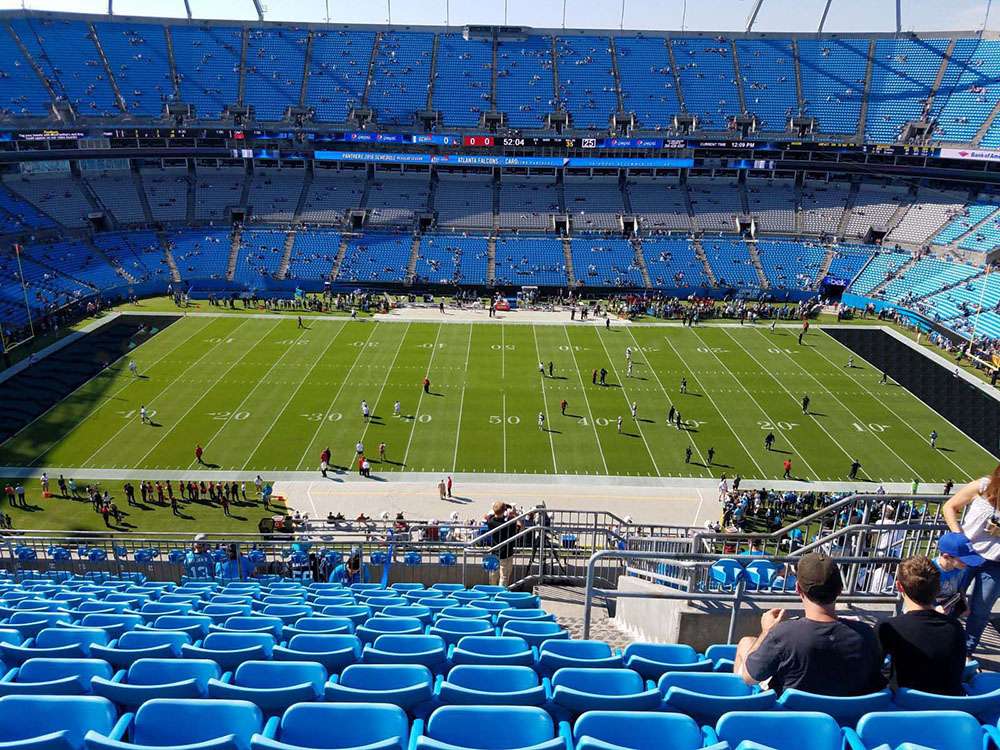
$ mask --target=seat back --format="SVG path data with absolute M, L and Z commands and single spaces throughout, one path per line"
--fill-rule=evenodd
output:
M 239 650 L 261 646 L 269 653 L 275 644 L 274 637 L 269 633 L 238 633 L 212 632 L 207 635 L 203 642 L 204 648 L 212 650 L 227 651 Z
M 578 742 L 585 736 L 602 742 L 638 750 L 658 750 L 667 746 L 673 750 L 695 750 L 703 745 L 702 731 L 692 718 L 677 713 L 628 712 L 624 711 L 587 711 L 578 718 L 573 727 L 573 737 Z
M 836 721 L 828 715 L 816 712 L 737 712 L 726 713 L 720 718 L 716 728 L 719 739 L 728 742 L 734 747 L 747 740 L 779 750 L 801 750 L 804 738 L 808 738 L 809 750 L 841 750 L 843 743 L 842 731 Z
M 671 687 L 674 687 L 703 695 L 719 697 L 737 697 L 751 695 L 752 689 L 741 677 L 732 674 L 705 672 L 668 672 L 663 674 L 658 683 L 658 688 L 665 696 Z
M 287 709 L 281 719 L 279 737 L 282 743 L 300 747 L 332 749 L 359 748 L 397 738 L 399 747 L 406 748 L 409 740 L 409 719 L 400 707 L 384 704 L 342 703 L 338 704 L 297 703 Z
M 539 708 L 512 706 L 444 706 L 434 711 L 427 723 L 426 734 L 434 740 L 463 747 L 485 750 L 503 750 L 509 748 L 523 748 L 542 743 L 553 738 L 554 728 L 552 720 L 548 713 Z
M 17 742 L 64 730 L 71 750 L 78 750 L 83 747 L 83 738 L 89 729 L 106 736 L 110 734 L 115 724 L 117 713 L 113 704 L 104 698 L 87 696 L 7 696 L 0 699 L 0 742 Z
M 39 633 L 35 640 L 35 646 L 39 648 L 52 648 L 70 645 L 89 645 L 94 644 L 107 645 L 109 640 L 106 630 L 96 628 L 46 628 Z
M 234 677 L 235 684 L 244 687 L 264 689 L 281 688 L 307 683 L 312 684 L 319 693 L 327 679 L 326 670 L 319 664 L 315 662 L 280 661 L 248 661 L 241 664 L 236 670 Z
M 529 650 L 528 646 L 524 639 L 516 636 L 466 636 L 459 641 L 458 647 L 463 650 L 482 655 L 495 656 L 505 656 L 519 654 Z
M 492 693 L 506 693 L 527 690 L 539 686 L 539 677 L 532 667 L 522 666 L 462 665 L 457 665 L 448 672 L 447 681 L 462 688 Z
M 117 641 L 117 647 L 121 649 L 142 649 L 165 645 L 179 646 L 185 644 L 190 644 L 192 641 L 188 633 L 180 631 L 158 630 L 139 630 L 124 632 Z
M 550 653 L 554 655 L 577 659 L 593 659 L 606 658 L 613 655 L 612 649 L 606 642 L 594 640 L 550 640 L 542 644 L 539 650 L 540 654 Z
M 218 679 L 221 673 L 218 665 L 213 661 L 205 659 L 163 659 L 149 658 L 136 660 L 129 668 L 127 675 L 127 683 L 134 685 L 163 685 L 193 679 L 204 685 L 210 679 Z
M 662 663 L 683 664 L 690 664 L 697 660 L 697 653 L 691 646 L 683 644 L 649 643 L 638 642 L 629 644 L 623 652 L 623 657 L 626 662 L 633 656 Z
M 346 687 L 364 690 L 393 690 L 423 684 L 431 684 L 433 680 L 432 674 L 428 668 L 422 665 L 384 665 L 354 664 L 345 668 L 337 682 Z
M 870 713 L 862 717 L 858 724 L 857 733 L 868 748 L 886 744 L 893 748 L 904 743 L 910 743 L 939 750 L 979 750 L 983 745 L 983 730 L 978 721 L 970 714 L 958 711 L 895 711 Z
M 18 671 L 16 681 L 22 683 L 34 683 L 47 682 L 72 677 L 79 678 L 85 685 L 89 685 L 91 678 L 96 676 L 111 679 L 113 672 L 111 666 L 105 661 L 97 659 L 69 659 L 47 658 L 33 658 L 25 661 Z
M 261 731 L 263 724 L 261 710 L 250 702 L 233 700 L 166 699 L 158 698 L 142 703 L 135 716 L 132 740 L 136 745 L 169 746 L 185 745 L 205 742 L 231 734 L 235 736 L 237 746 L 242 750 L 249 747 L 250 736 Z
M 344 632 L 353 630 L 353 623 L 347 618 L 327 616 L 319 616 L 315 617 L 304 617 L 297 620 L 294 625 L 295 630 L 319 633 L 334 631 Z
M 349 649 L 353 649 L 360 658 L 361 648 L 360 642 L 356 636 L 343 634 L 319 634 L 301 634 L 293 636 L 288 643 L 288 648 L 295 651 L 318 653 L 324 653 Z
M 374 649 L 402 655 L 409 654 L 419 654 L 438 650 L 443 651 L 445 647 L 443 639 L 435 635 L 381 635 L 374 641 Z
M 563 687 L 587 693 L 611 696 L 632 695 L 643 692 L 644 686 L 641 676 L 632 669 L 609 669 L 601 668 L 595 669 L 567 667 L 557 670 L 552 679 L 552 688 Z

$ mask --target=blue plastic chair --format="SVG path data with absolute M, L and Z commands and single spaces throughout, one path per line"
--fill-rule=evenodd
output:
M 499 637 L 493 636 L 468 636 L 463 638 L 449 651 L 449 661 L 454 665 L 533 666 L 535 657 L 533 651 L 522 638 L 510 636 Z
M 31 658 L 91 658 L 91 645 L 107 645 L 109 640 L 106 631 L 96 628 L 56 628 L 43 629 L 34 639 L 30 639 L 22 645 L 15 645 L 7 643 L 0 643 L 0 658 L 4 664 L 9 666 L 21 664 Z
M 478 619 L 492 622 L 493 616 L 488 610 L 477 607 L 473 604 L 447 606 L 441 609 L 435 615 L 435 622 L 444 619 Z
M 746 582 L 747 588 L 753 590 L 769 590 L 784 567 L 768 560 L 755 559 L 747 564 L 744 570 L 744 575 Z
M 102 659 L 119 669 L 126 668 L 139 659 L 161 659 L 180 658 L 182 646 L 191 643 L 190 635 L 179 631 L 155 630 L 136 630 L 126 632 L 106 646 L 92 645 L 90 649 L 92 657 Z
M 87 733 L 85 739 L 87 750 L 137 750 L 141 748 L 177 748 L 194 745 L 200 750 L 249 750 L 251 736 L 262 731 L 263 719 L 260 709 L 252 703 L 240 701 L 165 698 L 150 700 L 140 706 L 134 715 L 129 731 L 131 742 L 127 743 L 110 739 L 93 731 Z
M 307 617 L 313 615 L 313 607 L 303 604 L 270 604 L 263 609 L 263 615 L 269 617 L 278 618 L 286 625 L 292 625 L 297 620 L 303 617 Z
M 328 750 L 407 750 L 409 741 L 409 720 L 405 712 L 397 706 L 368 704 L 330 704 L 300 703 L 287 709 L 276 726 L 269 723 L 263 734 L 254 735 L 251 740 L 251 750 L 294 750 L 305 749 Z
M 352 606 L 358 603 L 350 592 L 343 592 L 341 593 L 325 593 L 317 595 L 312 595 L 307 601 L 316 609 L 328 606 Z
M 450 670 L 446 679 L 438 684 L 435 692 L 438 701 L 444 705 L 514 705 L 543 706 L 550 699 L 550 687 L 547 680 L 541 681 L 534 670 L 526 666 L 502 666 L 458 665 Z
M 529 645 L 537 649 L 547 640 L 568 640 L 570 636 L 569 632 L 561 627 L 558 623 L 550 621 L 507 621 L 501 629 L 501 634 L 505 636 L 514 636 L 523 638 Z
M 208 683 L 210 679 L 217 679 L 222 675 L 218 666 L 214 661 L 199 659 L 153 659 L 138 659 L 126 670 L 118 671 L 111 680 L 100 677 L 92 678 L 92 689 L 94 693 L 130 710 L 156 698 L 202 698 L 208 696 Z
M 708 647 L 705 652 L 705 657 L 713 662 L 713 670 L 717 672 L 732 672 L 733 670 L 737 647 L 737 644 L 716 644 Z
M 433 712 L 415 743 L 416 750 L 455 750 L 459 748 L 472 750 L 569 750 L 569 744 L 566 738 L 557 736 L 551 716 L 540 708 L 523 706 L 443 706 Z
M 65 612 L 36 612 L 27 611 L 23 612 L 15 612 L 8 617 L 2 626 L 6 629 L 13 629 L 18 631 L 23 639 L 33 638 L 44 629 L 70 623 L 70 615 Z
M 210 679 L 208 683 L 208 696 L 214 699 L 243 700 L 256 704 L 266 715 L 281 713 L 295 703 L 316 701 L 322 698 L 327 677 L 326 670 L 317 662 L 267 661 L 249 661 L 241 664 L 231 676 L 227 675 L 221 679 Z
M 972 715 L 957 711 L 896 711 L 870 713 L 861 718 L 855 730 L 848 728 L 843 731 L 849 750 L 868 750 L 886 745 L 890 748 L 916 746 L 938 750 L 980 750 L 984 748 L 984 729 Z
M 204 640 L 194 645 L 182 645 L 182 655 L 186 658 L 215 660 L 224 671 L 231 671 L 246 661 L 271 659 L 275 643 L 273 637 L 265 633 L 228 633 L 212 632 Z
M 662 750 L 667 747 L 673 750 L 697 750 L 706 746 L 705 734 L 692 718 L 678 714 L 665 713 L 614 711 L 587 711 L 574 722 L 573 735 L 576 750 Z M 723 742 L 712 746 L 714 750 L 723 750 L 727 747 Z
M 350 589 L 354 592 L 373 592 L 384 591 L 388 590 L 378 583 L 355 583 L 350 585 Z
M 284 627 L 282 632 L 284 639 L 288 640 L 296 635 L 321 633 L 332 634 L 346 634 L 353 635 L 355 631 L 354 624 L 350 619 L 330 616 L 314 616 L 301 618 L 293 625 Z
M 520 592 L 505 591 L 496 593 L 494 597 L 496 601 L 506 603 L 510 608 L 521 609 L 539 609 L 541 606 L 541 601 L 539 597 L 529 592 Z
M 431 586 L 431 590 L 439 591 L 449 593 L 466 590 L 464 584 L 456 583 L 436 583 Z
M 535 621 L 546 621 L 555 622 L 555 616 L 552 614 L 542 609 L 516 608 L 512 607 L 501 612 L 496 617 L 496 624 L 502 629 L 506 623 L 512 622 Z
M 739 711 L 727 713 L 721 717 L 713 732 L 709 733 L 707 743 L 726 741 L 733 750 L 747 750 L 761 746 L 775 750 L 801 750 L 806 740 L 810 750 L 842 750 L 844 743 L 844 734 L 835 720 L 828 715 L 815 712 L 746 712 Z
M 463 605 L 474 605 L 479 600 L 488 600 L 492 598 L 492 595 L 488 593 L 474 590 L 464 590 L 462 591 L 456 591 L 451 593 L 451 597 L 458 601 Z
M 19 667 L 9 670 L 0 680 L 0 696 L 15 695 L 88 695 L 92 693 L 91 680 L 96 675 L 110 680 L 113 673 L 110 665 L 103 661 L 95 659 L 77 659 L 35 658 L 27 661 Z
M 279 661 L 313 661 L 321 664 L 331 675 L 339 673 L 345 668 L 361 661 L 362 645 L 355 635 L 318 633 L 320 634 L 301 634 L 293 636 L 286 645 L 276 646 L 273 650 L 273 659 Z
M 398 583 L 391 584 L 390 589 L 402 593 L 413 591 L 421 591 L 426 590 L 424 584 L 419 582 L 400 582 Z
M 558 670 L 552 678 L 552 701 L 555 706 L 575 715 L 591 710 L 632 711 L 654 710 L 660 707 L 661 696 L 658 690 L 649 688 L 638 673 L 629 669 L 583 668 L 563 668 Z
M 622 667 L 622 657 L 603 641 L 589 640 L 548 640 L 542 644 L 538 651 L 536 667 L 541 674 L 550 675 L 562 668 L 593 668 L 612 669 Z
M 433 699 L 433 678 L 429 669 L 421 665 L 387 665 L 357 664 L 346 667 L 338 678 L 331 677 L 325 687 L 324 699 L 328 702 L 349 703 L 386 703 L 398 706 L 405 711 L 412 713 L 419 711 Z
M 338 582 L 313 582 L 306 587 L 308 592 L 315 593 L 333 592 L 342 591 L 347 591 L 343 584 Z
M 436 672 L 442 668 L 447 658 L 446 647 L 442 638 L 434 635 L 381 635 L 373 643 L 365 645 L 362 655 L 363 662 L 373 664 L 421 664 Z
M 777 699 L 773 690 L 761 691 L 756 687 L 748 686 L 741 677 L 731 674 L 695 672 L 669 672 L 662 675 L 658 683 L 658 688 L 663 697 L 663 710 L 679 712 L 692 717 L 701 725 L 714 725 L 723 714 L 732 711 L 764 711 L 772 709 Z
M 895 708 L 905 711 L 960 711 L 971 714 L 985 724 L 994 723 L 1000 711 L 1000 688 L 992 692 L 961 696 L 949 696 L 929 693 L 907 688 L 901 688 L 896 691 L 893 701 Z
M 497 594 L 504 593 L 510 593 L 506 587 L 494 584 L 477 584 L 472 587 L 472 591 L 485 593 L 494 598 Z
M 412 590 L 404 592 L 404 598 L 408 601 L 414 603 L 424 603 L 424 600 L 431 599 L 440 599 L 449 598 L 448 592 L 431 589 L 423 589 L 421 590 Z
M 128 723 L 127 719 L 116 722 L 116 710 L 110 702 L 102 698 L 91 696 L 7 696 L 0 699 L 0 745 L 8 750 L 84 750 L 84 736 L 91 730 L 116 740 L 123 738 Z
M 724 558 L 717 561 L 710 566 L 708 573 L 708 586 L 710 590 L 717 589 L 724 591 L 732 591 L 740 579 L 744 577 L 744 571 L 743 567 L 736 559 Z
M 710 672 L 714 666 L 711 660 L 697 653 L 692 647 L 682 644 L 650 643 L 632 643 L 627 646 L 622 655 L 624 666 L 638 672 L 646 679 L 657 680 L 666 672 Z
M 213 624 L 210 628 L 210 632 L 256 632 L 267 633 L 273 636 L 276 642 L 282 640 L 284 621 L 278 617 L 263 615 L 252 615 L 250 616 L 238 616 L 229 618 L 221 625 Z
M 788 711 L 806 711 L 823 713 L 831 716 L 842 726 L 855 726 L 862 716 L 871 712 L 888 711 L 893 707 L 893 695 L 888 689 L 866 695 L 842 697 L 820 695 L 794 689 L 785 689 L 775 705 L 779 708 Z
M 371 618 L 371 612 L 366 606 L 358 604 L 352 605 L 341 605 L 325 606 L 320 609 L 321 613 L 326 616 L 341 617 L 350 619 L 354 625 L 355 631 Z
M 393 617 L 408 617 L 420 620 L 425 626 L 430 624 L 433 618 L 433 614 L 430 608 L 421 605 L 413 604 L 402 604 L 400 605 L 393 605 L 378 609 L 373 608 L 374 616 Z
M 194 615 L 162 615 L 153 622 L 152 629 L 186 632 L 194 640 L 206 637 L 210 631 L 213 623 L 210 617 Z
M 365 599 L 365 604 L 369 609 L 373 616 L 377 615 L 387 608 L 404 606 L 408 603 L 402 595 L 393 595 L 387 596 L 369 597 Z
M 355 633 L 362 643 L 366 644 L 374 642 L 379 636 L 388 634 L 405 635 L 418 635 L 424 633 L 424 626 L 419 620 L 411 618 L 371 617 L 364 624 L 356 629 Z
M 190 603 L 171 603 L 149 602 L 142 606 L 139 612 L 145 622 L 150 623 L 154 622 L 159 617 L 169 615 L 187 615 L 194 609 L 194 605 Z
M 495 630 L 489 622 L 481 620 L 466 620 L 444 619 L 437 622 L 427 630 L 428 634 L 440 636 L 449 647 L 458 643 L 462 639 L 470 635 L 485 636 L 494 634 Z

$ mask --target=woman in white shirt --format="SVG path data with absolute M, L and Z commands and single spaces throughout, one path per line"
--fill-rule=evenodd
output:
M 970 601 L 970 611 L 966 624 L 966 640 L 967 652 L 970 656 L 977 647 L 994 605 L 1000 597 L 1000 464 L 990 476 L 975 480 L 965 485 L 946 502 L 943 509 L 944 518 L 951 531 L 965 534 L 976 554 L 984 558 L 984 564 L 970 571 L 974 585 Z

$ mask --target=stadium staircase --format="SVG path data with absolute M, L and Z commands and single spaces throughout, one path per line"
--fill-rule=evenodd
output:
M 188 160 L 187 191 L 186 224 L 195 224 L 197 195 L 197 180 L 194 168 L 193 160 Z
M 278 279 L 286 279 L 295 240 L 297 229 L 293 228 L 287 232 L 285 240 L 282 258 L 275 276 Z
M 820 268 L 814 280 L 817 285 L 824 279 L 829 272 L 830 267 L 836 254 L 836 250 L 834 246 L 828 247 Z
M 928 121 L 936 95 L 939 90 L 946 71 L 952 62 L 952 58 L 957 40 L 951 38 L 943 55 L 939 70 L 931 87 L 930 92 L 926 100 L 920 117 L 920 121 Z
M 89 23 L 88 28 L 89 36 L 96 48 L 109 82 L 116 98 L 117 104 L 123 113 L 128 113 L 128 108 L 120 89 L 113 71 L 102 46 L 95 27 L 93 23 Z
M 845 203 L 837 229 L 837 237 L 841 238 L 845 236 L 851 216 L 857 197 L 859 191 L 859 187 L 857 183 L 852 183 Z
M 730 39 L 729 44 L 734 72 L 735 80 L 741 112 L 747 113 L 748 111 L 740 65 L 738 52 L 735 40 Z
M 421 242 L 421 238 L 420 234 L 415 233 L 412 239 L 410 256 L 407 265 L 407 270 L 405 279 L 405 283 L 412 283 L 415 276 Z
M 231 243 L 230 252 L 227 265 L 226 276 L 226 280 L 232 280 L 234 276 L 239 255 L 241 243 L 242 227 L 236 224 L 233 229 L 231 236 Z
M 54 105 L 58 98 L 52 86 L 52 83 L 45 74 L 37 62 L 14 30 L 12 26 L 6 23 L 6 29 L 18 48 L 23 58 L 29 62 L 37 77 L 48 92 L 53 115 L 57 119 L 63 119 L 62 111 Z M 64 101 L 63 105 L 67 110 L 75 115 L 75 109 L 70 102 Z
M 89 237 L 85 237 L 84 241 L 88 249 L 92 251 L 101 258 L 104 262 L 115 270 L 118 275 L 131 284 L 136 283 L 136 279 L 130 274 L 126 270 L 120 263 L 108 255 Z
M 238 84 L 237 104 L 242 106 L 245 99 L 246 73 L 246 68 L 249 38 L 249 31 L 245 26 L 242 31 L 242 37 Z
M 890 276 L 879 283 L 868 292 L 866 296 L 871 297 L 879 296 L 889 283 L 904 274 L 916 264 L 918 259 L 911 256 Z
M 765 290 L 770 288 L 770 283 L 763 269 L 755 241 L 749 240 L 745 242 L 748 252 L 750 258 L 758 277 L 760 288 Z
M 250 192 L 252 184 L 252 175 L 245 171 L 244 170 L 243 181 L 239 202 L 239 208 L 248 208 Z
M 364 90 L 361 100 L 361 107 L 367 106 L 376 68 L 376 63 L 378 58 L 378 54 L 382 39 L 382 31 L 377 31 L 374 38 Z
M 712 268 L 701 244 L 701 239 L 696 237 L 692 239 L 692 245 L 694 249 L 696 257 L 700 260 L 703 266 L 704 272 L 712 287 L 717 287 L 718 283 Z
M 886 222 L 886 226 L 889 232 L 895 229 L 905 216 L 911 207 L 913 201 L 917 200 L 917 190 L 916 186 L 911 186 L 907 194 L 908 203 L 901 202 Z
M 440 38 L 440 34 L 434 34 L 432 44 L 430 65 L 425 109 L 429 112 L 434 110 L 433 99 L 435 82 L 437 75 L 437 63 L 439 50 Z
M 563 111 L 565 107 L 559 95 L 560 90 L 558 64 L 559 66 L 559 59 L 557 38 L 554 34 L 551 38 L 551 54 L 553 83 L 554 101 L 554 111 Z M 569 125 L 572 126 L 571 120 Z
M 978 146 L 989 130 L 997 116 L 1000 115 L 1000 100 L 998 100 L 989 115 L 976 132 L 972 139 L 972 143 L 973 147 Z
M 140 203 L 147 226 L 152 226 L 154 223 L 151 207 L 149 203 L 141 173 L 141 172 L 133 162 L 130 170 L 133 183 Z
M 619 112 L 625 112 L 624 97 L 622 91 L 620 75 L 617 60 L 617 51 L 614 38 L 612 35 L 609 39 L 609 46 L 611 65 L 611 72 L 613 77 L 615 88 L 615 92 L 617 103 L 617 108 Z
M 673 76 L 674 86 L 681 112 L 688 113 L 681 84 L 679 70 L 672 46 L 669 39 L 664 39 L 664 44 L 669 62 L 672 76 Z
M 793 63 L 793 68 L 795 75 L 797 106 L 798 115 L 802 116 L 806 111 L 806 107 L 805 98 L 803 93 L 802 78 L 800 64 L 799 48 L 797 40 L 793 38 L 791 44 Z M 799 193 L 799 186 L 796 187 L 797 196 Z
M 570 238 L 562 238 L 562 243 L 566 267 L 566 273 L 568 281 L 568 285 L 571 289 L 576 287 L 577 283 L 573 266 L 572 258 L 571 243 Z
M 173 87 L 173 97 L 175 101 L 180 102 L 182 101 L 180 94 L 179 85 L 180 78 L 177 72 L 172 36 L 168 25 L 164 25 L 164 34 L 171 82 Z
M 751 213 L 747 191 L 745 183 L 739 183 L 737 189 L 739 197 L 741 212 L 745 215 L 750 215 Z
M 870 91 L 875 58 L 875 40 L 869 42 L 865 80 L 859 115 L 858 128 L 856 134 L 859 139 L 863 139 L 865 133 Z
M 159 231 L 157 236 L 164 254 L 164 257 L 171 274 L 171 280 L 175 283 L 181 282 L 182 278 L 174 258 L 170 249 L 170 243 L 166 232 Z
M 116 226 L 118 223 L 112 211 L 104 206 L 85 178 L 75 174 L 71 177 L 87 201 L 90 205 L 93 212 L 103 212 L 112 224 Z
M 338 279 L 342 263 L 345 257 L 348 245 L 348 236 L 342 236 L 330 275 L 330 280 L 335 281 Z
M 641 241 L 638 237 L 634 237 L 629 240 L 633 248 L 635 256 L 635 263 L 639 270 L 643 280 L 644 286 L 648 289 L 654 288 L 645 261 L 642 249 Z
M 306 45 L 304 55 L 303 70 L 303 74 L 301 83 L 298 103 L 299 107 L 305 107 L 307 93 L 310 73 L 314 42 L 314 33 L 311 29 L 307 34 Z
M 491 109 L 496 110 L 497 106 L 497 88 L 498 72 L 497 68 L 498 58 L 498 40 L 496 31 L 494 30 L 492 36 L 492 45 L 491 80 L 490 101 Z
M 487 250 L 487 285 L 492 286 L 495 284 L 496 276 L 496 235 L 492 233 L 488 239 Z
M 802 207 L 802 185 L 797 183 L 796 182 L 794 189 L 794 198 L 795 202 L 794 215 L 794 228 L 796 235 L 801 234 L 803 226 Z

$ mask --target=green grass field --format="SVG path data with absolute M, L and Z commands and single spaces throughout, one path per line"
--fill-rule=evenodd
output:
M 853 456 L 863 463 L 862 478 L 885 481 L 957 482 L 990 469 L 997 461 L 902 387 L 878 384 L 880 373 L 855 356 L 856 368 L 846 368 L 849 351 L 815 328 L 800 348 L 794 329 L 716 327 L 619 327 L 410 323 L 312 319 L 300 330 L 294 318 L 196 317 L 175 322 L 133 352 L 143 378 L 135 380 L 121 360 L 0 446 L 0 465 L 157 471 L 195 469 L 194 446 L 201 442 L 206 463 L 221 469 L 253 472 L 317 470 L 321 449 L 331 447 L 334 465 L 351 466 L 358 439 L 374 457 L 379 441 L 387 444 L 387 462 L 374 464 L 374 472 L 407 471 L 706 477 L 738 473 L 749 479 L 779 479 L 786 456 L 793 460 L 793 475 L 804 480 L 845 480 Z M 679 409 L 689 429 L 679 430 L 664 421 L 671 403 Z M 591 385 L 592 369 L 608 368 L 608 387 Z M 770 429 L 778 437 L 774 452 L 765 451 L 762 440 Z M 554 378 L 538 374 L 538 360 L 554 363 Z M 633 348 L 634 376 L 626 377 L 625 348 Z M 366 423 L 361 415 L 360 400 L 367 399 L 375 418 Z M 140 425 L 139 406 L 147 406 L 155 425 Z M 928 446 L 927 435 L 934 428 L 940 434 L 937 451 Z M 431 394 L 423 394 L 420 383 L 426 373 L 432 379 Z M 799 401 L 808 392 L 812 413 L 803 415 Z M 401 400 L 403 418 L 392 416 L 394 400 Z M 638 422 L 630 418 L 629 403 L 638 402 Z M 689 394 L 679 394 L 680 378 L 687 377 Z M 545 431 L 536 425 L 539 411 L 547 415 Z M 705 466 L 708 448 L 715 448 L 714 465 Z M 693 446 L 692 463 L 684 463 L 685 447 Z M 560 400 L 568 400 L 567 416 L 560 415 Z

